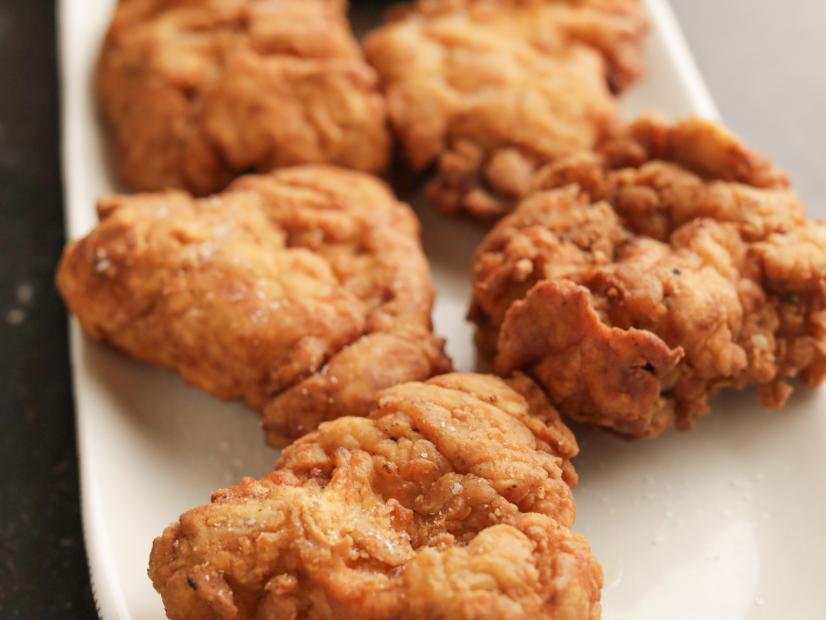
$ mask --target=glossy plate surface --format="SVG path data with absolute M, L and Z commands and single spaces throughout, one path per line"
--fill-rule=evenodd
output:
M 722 620 L 826 617 L 826 590 L 826 392 L 799 393 L 783 413 L 767 414 L 757 406 L 754 392 L 726 395 L 714 402 L 714 414 L 689 435 L 672 432 L 654 442 L 626 443 L 592 431 L 580 435 L 582 454 L 575 462 L 580 474 L 577 529 L 587 535 L 605 569 L 604 616 L 607 620 Z M 238 405 L 219 402 L 183 384 L 175 374 L 134 363 L 83 338 L 73 320 L 71 333 L 85 537 L 96 598 L 104 620 L 155 620 L 164 616 L 161 604 L 145 573 L 152 539 L 184 510 L 207 501 L 212 489 L 236 483 L 242 475 L 261 475 L 269 469 L 277 455 L 263 445 L 256 416 Z M 92 68 L 114 0 L 60 0 L 60 47 L 63 84 L 63 137 L 67 232 L 74 239 L 93 228 L 95 197 L 115 188 L 101 136 L 91 88 Z M 469 260 L 482 232 L 471 224 L 443 218 L 420 203 L 416 208 L 423 221 L 425 248 L 431 260 L 438 297 L 434 320 L 459 370 L 473 370 L 475 363 L 471 326 L 463 320 L 469 295 Z M 626 116 L 655 110 L 673 118 L 693 113 L 718 116 L 666 2 L 648 0 L 655 25 L 647 46 L 647 76 L 625 98 Z

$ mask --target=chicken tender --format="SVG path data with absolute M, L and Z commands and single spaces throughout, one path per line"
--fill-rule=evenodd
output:
M 648 24 L 639 0 L 423 0 L 365 38 L 365 55 L 378 72 L 387 95 L 389 116 L 412 168 L 419 171 L 436 164 L 436 177 L 428 186 L 428 197 L 436 207 L 449 213 L 467 212 L 479 218 L 498 218 L 512 209 L 516 201 L 529 191 L 536 168 L 567 153 L 590 148 L 614 130 L 618 114 L 613 90 L 621 90 L 640 73 L 640 47 Z
M 809 221 L 783 173 L 716 124 L 693 118 L 671 125 L 644 118 L 594 152 L 564 158 L 538 172 L 535 192 L 489 234 L 475 256 L 472 317 L 478 324 L 477 344 L 495 353 L 497 372 L 505 374 L 523 368 L 546 388 L 555 406 L 574 419 L 602 426 L 629 437 L 654 437 L 672 425 L 687 431 L 709 410 L 709 397 L 724 387 L 758 386 L 762 403 L 768 408 L 781 408 L 792 390 L 789 380 L 796 377 L 812 388 L 826 376 L 826 221 Z
M 285 449 L 274 471 L 259 481 L 246 477 L 237 487 L 216 491 L 210 504 L 187 512 L 154 541 L 148 572 L 172 620 L 318 618 L 454 620 L 521 618 L 596 620 L 600 614 L 601 569 L 585 540 L 569 529 L 575 517 L 571 488 L 577 480 L 570 459 L 579 451 L 574 438 L 537 386 L 520 374 L 507 382 L 485 375 L 451 374 L 420 383 L 404 383 L 382 391 L 369 418 L 342 417 L 325 424 Z
M 346 21 L 343 2 L 313 0 L 120 0 L 100 54 L 97 77 L 98 98 L 112 138 L 122 182 L 143 192 L 179 187 L 201 196 L 223 189 L 235 176 L 252 171 L 265 172 L 279 167 L 313 163 L 332 164 L 376 174 L 386 167 L 390 146 L 383 99 L 378 91 L 375 73 L 365 62 Z
M 69 244 L 60 263 L 57 280 L 60 291 L 86 333 L 148 363 L 177 369 L 185 380 L 223 399 L 243 399 L 249 407 L 262 413 L 269 442 L 277 446 L 313 429 L 322 421 L 341 414 L 368 414 L 378 390 L 400 382 L 425 379 L 450 369 L 441 340 L 432 336 L 430 318 L 433 294 L 428 268 L 420 246 L 418 223 L 410 208 L 396 200 L 382 182 L 361 173 L 310 165 L 236 180 L 226 192 L 201 200 L 179 191 L 103 198 L 98 204 L 101 222 L 85 239 Z
M 555 51 L 567 44 L 584 43 L 598 50 L 605 57 L 607 76 L 613 91 L 622 91 L 642 74 L 641 43 L 649 24 L 642 3 L 635 0 L 419 0 L 413 5 L 397 5 L 400 18 L 413 12 L 429 18 L 460 12 L 468 13 L 475 22 L 492 26 L 500 31 L 528 39 L 531 43 L 544 50 Z

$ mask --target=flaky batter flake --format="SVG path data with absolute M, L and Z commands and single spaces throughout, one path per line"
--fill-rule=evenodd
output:
M 211 504 L 187 512 L 154 542 L 148 572 L 172 620 L 319 618 L 457 620 L 513 618 L 598 619 L 602 573 L 585 540 L 569 530 L 575 516 L 571 488 L 577 479 L 569 460 L 577 453 L 576 441 L 538 387 L 521 374 L 507 382 L 485 375 L 450 374 L 419 383 L 404 383 L 381 392 L 374 411 L 366 418 L 340 417 L 286 448 L 272 473 L 261 480 L 245 479 L 236 487 L 215 492 Z
M 226 192 L 199 200 L 179 191 L 103 198 L 98 206 L 102 222 L 86 237 L 67 246 L 56 279 L 65 301 L 88 334 L 146 362 L 178 370 L 185 380 L 223 399 L 241 399 L 262 414 L 269 442 L 278 445 L 307 432 L 339 412 L 355 415 L 367 414 L 379 389 L 404 381 L 424 379 L 449 369 L 442 342 L 432 335 L 430 317 L 433 295 L 428 268 L 420 246 L 418 223 L 410 208 L 396 200 L 382 182 L 363 174 L 328 167 L 308 166 L 237 179 Z
M 804 209 L 781 171 L 714 123 L 692 118 L 672 125 L 650 118 L 639 120 L 594 153 L 586 152 L 560 159 L 537 173 L 534 193 L 493 229 L 475 255 L 474 294 L 471 315 L 479 327 L 477 343 L 495 354 L 497 371 L 505 374 L 521 368 L 538 379 L 559 409 L 572 418 L 602 426 L 629 437 L 652 437 L 673 425 L 686 430 L 709 411 L 709 398 L 723 387 L 758 386 L 764 406 L 780 408 L 791 392 L 791 378 L 815 387 L 826 376 L 826 222 L 806 220 Z

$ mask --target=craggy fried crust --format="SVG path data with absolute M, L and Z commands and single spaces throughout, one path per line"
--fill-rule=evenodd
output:
M 605 58 L 608 79 L 613 91 L 621 91 L 635 81 L 642 73 L 642 40 L 648 27 L 648 22 L 642 2 L 635 0 L 418 0 L 412 10 L 429 18 L 459 12 L 466 12 L 477 22 L 494 26 L 498 30 L 526 38 L 542 50 L 555 51 L 566 45 L 581 43 L 597 49 Z
M 586 153 L 562 159 L 537 174 L 536 191 L 490 233 L 475 256 L 473 319 L 479 324 L 478 345 L 495 350 L 497 371 L 506 374 L 521 367 L 539 379 L 563 414 L 633 437 L 655 436 L 673 424 L 688 430 L 709 410 L 708 398 L 721 388 L 759 385 L 762 404 L 773 409 L 782 406 L 792 389 L 786 381 L 799 376 L 809 387 L 820 383 L 826 374 L 826 221 L 806 221 L 804 209 L 781 172 L 715 124 L 694 118 L 670 126 L 654 119 L 643 119 L 630 126 L 624 135 L 604 144 L 598 153 Z
M 608 85 L 619 88 L 634 80 L 640 70 L 639 50 L 648 23 L 638 0 L 590 0 L 585 2 L 557 0 L 424 0 L 365 38 L 365 55 L 379 73 L 387 97 L 389 117 L 413 169 L 422 170 L 435 163 L 438 172 L 427 191 L 433 205 L 451 214 L 464 210 L 480 218 L 497 218 L 507 213 L 530 188 L 534 172 L 541 165 L 572 151 L 589 148 L 612 131 L 616 121 L 616 104 Z
M 148 572 L 172 620 L 318 618 L 457 620 L 515 618 L 598 619 L 602 573 L 585 540 L 569 530 L 575 516 L 571 488 L 576 480 L 570 460 L 578 451 L 574 438 L 536 385 L 520 374 L 508 382 L 484 375 L 455 374 L 389 388 L 380 394 L 377 407 L 368 418 L 343 417 L 328 423 L 286 448 L 274 471 L 262 480 L 244 479 L 239 486 L 214 492 L 211 504 L 189 511 L 154 541 Z
M 342 2 L 304 0 L 121 0 L 104 42 L 98 65 L 97 84 L 100 103 L 112 136 L 122 180 L 134 189 L 149 191 L 178 187 L 202 196 L 221 189 L 238 174 L 306 163 L 328 163 L 373 173 L 382 171 L 388 161 L 389 145 L 383 100 L 378 92 L 375 72 L 365 64 L 344 16 Z
M 319 422 L 340 414 L 365 415 L 370 409 L 377 390 L 404 381 L 425 379 L 450 368 L 440 341 L 431 334 L 430 314 L 433 296 L 428 268 L 419 243 L 418 223 L 409 208 L 396 200 L 381 182 L 364 174 L 319 166 L 308 166 L 237 179 L 225 193 L 198 200 L 180 191 L 103 198 L 98 206 L 102 222 L 88 237 L 67 246 L 57 276 L 60 291 L 88 334 L 147 362 L 177 369 L 186 380 L 223 399 L 244 399 L 249 407 L 262 412 L 269 441 L 277 446 L 316 427 Z

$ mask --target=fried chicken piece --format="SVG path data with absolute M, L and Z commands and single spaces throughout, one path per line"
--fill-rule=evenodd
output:
M 529 190 L 537 167 L 573 151 L 589 148 L 613 131 L 617 117 L 616 103 L 609 87 L 620 90 L 640 73 L 640 47 L 648 24 L 639 0 L 423 0 L 365 38 L 365 55 L 380 75 L 388 101 L 388 114 L 412 168 L 420 171 L 436 163 L 436 177 L 428 186 L 428 197 L 436 207 L 448 213 L 467 212 L 479 218 L 497 218 L 507 213 Z
M 167 615 L 174 620 L 317 618 L 456 620 L 507 618 L 599 619 L 602 573 L 585 539 L 569 530 L 575 516 L 571 488 L 577 479 L 570 460 L 579 451 L 574 438 L 537 386 L 520 374 L 506 382 L 484 375 L 450 374 L 421 383 L 406 383 L 384 390 L 368 418 L 341 417 L 286 447 L 274 471 L 259 482 L 246 477 L 237 487 L 216 491 L 211 504 L 189 511 L 154 541 L 148 573 L 164 601 Z
M 552 51 L 573 43 L 583 43 L 595 48 L 604 56 L 610 85 L 613 91 L 621 91 L 634 82 L 642 73 L 641 42 L 648 27 L 648 22 L 642 3 L 635 0 L 417 0 L 414 11 L 429 18 L 452 13 L 463 12 L 470 14 L 474 21 L 492 26 L 501 31 L 526 38 L 539 48 Z
M 826 376 L 826 221 L 809 221 L 783 173 L 716 124 L 694 118 L 670 125 L 654 119 L 642 119 L 595 152 L 570 156 L 546 167 L 535 177 L 537 191 L 494 228 L 477 252 L 474 267 L 474 298 L 470 315 L 479 325 L 478 345 L 495 352 L 497 373 L 525 369 L 541 383 L 560 410 L 574 419 L 602 426 L 629 437 L 654 437 L 672 425 L 687 431 L 709 410 L 708 398 L 722 388 L 758 385 L 763 405 L 779 409 L 792 391 L 788 380 L 797 377 L 812 388 Z
M 223 189 L 235 176 L 252 171 L 262 172 L 291 165 L 325 162 L 376 174 L 386 167 L 390 146 L 383 99 L 378 91 L 376 75 L 363 58 L 345 18 L 343 1 L 313 0 L 120 0 L 100 54 L 97 77 L 98 98 L 116 151 L 120 178 L 132 188 L 147 191 L 178 187 L 202 196 Z
M 269 442 L 277 446 L 316 427 L 320 422 L 340 414 L 363 415 L 370 411 L 377 390 L 403 381 L 422 380 L 450 369 L 441 340 L 432 336 L 430 318 L 433 293 L 428 268 L 420 246 L 418 222 L 409 207 L 397 201 L 381 182 L 361 173 L 320 166 L 307 166 L 237 179 L 224 193 L 201 200 L 179 191 L 103 198 L 99 203 L 100 225 L 85 238 L 67 246 L 56 278 L 63 297 L 88 334 L 146 362 L 177 369 L 185 380 L 223 399 L 243 399 L 249 407 L 262 412 Z

